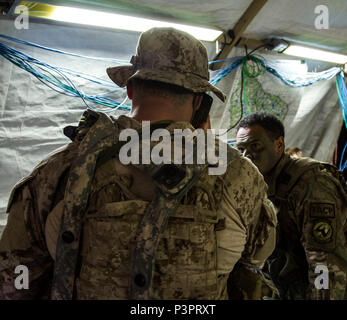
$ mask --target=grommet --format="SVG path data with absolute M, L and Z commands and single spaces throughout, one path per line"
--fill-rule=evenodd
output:
M 136 274 L 136 275 L 134 279 L 135 284 L 139 287 L 144 287 L 146 284 L 146 279 L 144 275 L 140 273 Z
M 183 179 L 186 175 L 186 171 L 183 169 L 172 164 L 164 164 L 153 176 L 154 180 L 160 184 L 166 185 L 165 186 L 169 189 L 170 189 L 178 185 Z
M 70 231 L 66 231 L 62 233 L 62 240 L 67 243 L 72 243 L 75 239 L 75 238 L 72 232 Z

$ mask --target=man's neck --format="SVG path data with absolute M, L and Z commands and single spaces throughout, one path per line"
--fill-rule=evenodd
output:
M 172 101 L 164 97 L 146 97 L 141 99 L 133 99 L 132 109 L 130 116 L 131 117 L 140 122 L 143 121 L 148 121 L 155 122 L 165 120 L 170 120 L 176 122 L 190 122 L 193 109 L 192 107 L 192 103 L 189 101 L 181 105 L 177 105 Z

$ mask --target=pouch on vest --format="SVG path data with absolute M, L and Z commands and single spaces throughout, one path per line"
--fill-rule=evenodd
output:
M 212 211 L 190 205 L 180 205 L 177 209 L 169 218 L 166 230 L 161 234 L 153 266 L 153 275 L 149 295 L 149 299 L 214 299 L 216 295 L 217 284 L 216 265 L 216 238 L 214 228 L 217 222 L 216 213 Z M 76 281 L 76 299 L 129 299 L 131 280 L 131 273 L 133 261 L 132 253 L 135 247 L 135 236 L 149 202 L 140 200 L 130 200 L 105 204 L 96 214 L 88 213 L 84 219 L 83 244 L 81 252 L 81 269 Z

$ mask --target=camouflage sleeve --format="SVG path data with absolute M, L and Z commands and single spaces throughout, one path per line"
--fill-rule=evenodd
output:
M 347 281 L 346 275 L 347 265 L 347 253 L 346 240 L 343 228 L 346 223 L 346 216 L 347 212 L 346 199 L 337 179 L 326 169 L 318 168 L 314 168 L 304 174 L 290 195 L 290 202 L 294 210 L 297 223 L 299 229 L 302 233 L 301 241 L 305 251 L 308 264 L 308 269 L 309 287 L 306 299 L 317 300 L 326 299 L 337 300 L 344 299 Z
M 10 207 L 7 224 L 0 240 L 0 300 L 9 299 L 37 299 L 48 298 L 49 293 L 50 279 L 52 277 L 53 265 L 53 261 L 44 247 L 44 242 L 41 236 L 43 231 L 39 216 L 35 210 L 35 205 L 29 185 L 27 184 L 16 191 L 13 201 Z
M 275 246 L 275 231 L 277 220 L 274 207 L 267 197 L 267 186 L 257 168 L 247 158 L 238 158 L 229 165 L 225 176 L 223 196 L 219 212 L 220 218 L 225 218 L 225 229 L 217 232 L 218 249 L 217 262 L 219 274 L 230 273 L 237 261 L 244 265 L 254 269 L 263 266 L 265 260 L 272 252 Z

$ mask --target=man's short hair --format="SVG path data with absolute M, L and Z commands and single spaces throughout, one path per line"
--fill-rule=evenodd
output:
M 284 127 L 281 121 L 275 116 L 271 114 L 264 112 L 257 112 L 259 113 L 254 113 L 247 116 L 241 120 L 237 126 L 237 131 L 241 128 L 248 128 L 254 125 L 258 125 L 265 129 L 269 136 L 271 138 L 274 140 L 281 136 L 283 137 L 285 136 Z
M 138 92 L 142 95 L 148 95 L 157 96 L 161 97 L 168 98 L 175 102 L 177 105 L 184 104 L 190 95 L 194 95 L 194 92 L 183 87 L 172 84 L 151 80 L 146 80 L 135 78 L 130 79 L 130 80 L 134 88 Z
M 145 80 L 137 78 L 134 78 L 130 80 L 134 86 L 135 85 L 138 88 L 152 89 L 155 90 L 167 91 L 173 94 L 178 94 L 176 95 L 185 94 L 194 94 L 194 92 L 183 87 L 177 85 L 151 80 Z

